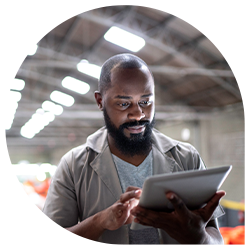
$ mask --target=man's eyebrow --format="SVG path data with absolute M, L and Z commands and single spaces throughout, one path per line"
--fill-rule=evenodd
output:
M 132 97 L 130 96 L 117 95 L 116 97 L 115 95 L 115 98 L 120 99 L 132 99 Z M 141 98 L 149 97 L 153 95 L 153 93 L 149 93 L 151 94 L 142 95 Z
M 128 96 L 117 95 L 116 97 L 115 95 L 115 98 L 120 99 L 132 99 L 132 97 Z
M 143 98 L 153 96 L 153 93 L 149 93 L 151 94 L 142 95 L 141 97 Z

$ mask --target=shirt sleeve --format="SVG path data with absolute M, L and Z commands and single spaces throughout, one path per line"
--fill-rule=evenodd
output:
M 70 227 L 78 223 L 78 208 L 76 198 L 75 188 L 72 176 L 67 162 L 65 158 L 63 157 L 60 162 L 54 175 L 51 182 L 46 199 L 43 211 L 48 217 L 61 226 L 65 228 Z

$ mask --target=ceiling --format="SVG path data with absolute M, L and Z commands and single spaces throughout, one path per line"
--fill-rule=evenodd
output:
M 140 36 L 145 39 L 146 44 L 141 50 L 134 54 L 143 59 L 149 66 L 154 75 L 156 95 L 156 117 L 158 124 L 165 122 L 185 120 L 198 120 L 213 116 L 213 111 L 242 108 L 242 98 L 236 80 L 226 60 L 210 40 L 199 31 L 184 21 L 165 12 L 149 8 L 134 6 L 111 6 L 86 12 L 69 19 L 52 30 L 39 41 L 37 52 L 32 56 L 27 56 L 17 73 L 16 78 L 25 80 L 25 88 L 21 91 L 22 95 L 11 129 L 5 131 L 11 160 L 16 161 L 21 157 L 17 152 L 28 153 L 35 152 L 49 156 L 51 150 L 71 147 L 84 143 L 86 136 L 93 132 L 103 124 L 102 114 L 95 105 L 94 92 L 97 88 L 98 80 L 78 71 L 76 66 L 82 59 L 86 59 L 91 63 L 101 66 L 109 57 L 119 53 L 132 53 L 105 40 L 104 35 L 111 26 L 117 26 L 132 33 Z M 64 107 L 64 112 L 59 116 L 32 139 L 28 139 L 21 136 L 20 129 L 32 116 L 45 100 L 50 100 L 50 95 L 55 89 L 71 95 L 75 98 L 75 104 L 70 107 Z M 84 95 L 78 94 L 61 86 L 62 79 L 67 76 L 71 76 L 90 84 L 90 91 Z

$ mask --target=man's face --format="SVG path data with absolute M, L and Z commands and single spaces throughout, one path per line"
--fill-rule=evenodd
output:
M 116 69 L 111 74 L 111 87 L 103 94 L 103 107 L 105 123 L 109 133 L 113 138 L 118 149 L 123 152 L 131 155 L 138 154 L 144 154 L 151 146 L 151 134 L 154 123 L 154 85 L 153 78 L 146 67 L 139 69 Z

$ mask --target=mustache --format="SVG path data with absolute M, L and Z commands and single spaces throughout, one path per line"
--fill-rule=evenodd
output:
M 150 125 L 150 121 L 146 121 L 147 120 L 143 121 L 138 121 L 128 122 L 121 125 L 120 125 L 119 129 L 121 129 L 121 130 L 125 128 L 136 126 L 145 126 L 143 125 L 147 126 Z

